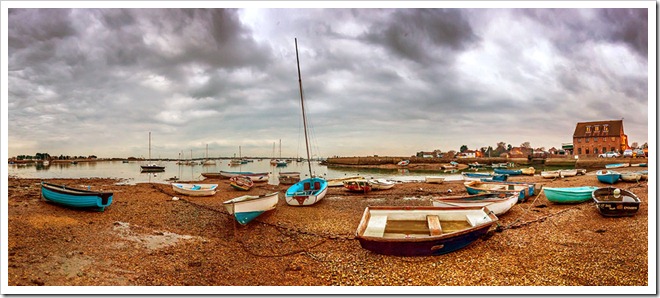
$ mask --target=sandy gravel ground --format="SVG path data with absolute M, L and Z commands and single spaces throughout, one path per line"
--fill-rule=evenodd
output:
M 380 255 L 361 248 L 354 235 L 365 207 L 376 205 L 430 205 L 429 197 L 447 194 L 451 188 L 452 195 L 467 194 L 461 182 L 446 182 L 442 184 L 410 183 L 397 184 L 394 189 L 363 194 L 350 193 L 341 188 L 331 188 L 323 201 L 311 207 L 289 207 L 284 200 L 285 187 L 258 183 L 248 194 L 260 194 L 275 190 L 280 190 L 280 201 L 276 209 L 264 214 L 246 226 L 239 226 L 223 208 L 221 202 L 247 193 L 233 190 L 226 180 L 206 180 L 218 184 L 220 191 L 213 197 L 187 197 L 175 194 L 168 184 L 115 185 L 119 181 L 104 179 L 48 180 L 52 182 L 114 192 L 114 203 L 103 212 L 75 210 L 48 203 L 40 198 L 39 180 L 10 178 L 8 195 L 8 285 L 13 286 L 259 286 L 360 286 L 364 285 L 421 286 L 647 286 L 649 277 L 648 242 L 648 186 L 646 181 L 635 183 L 620 182 L 615 186 L 633 191 L 642 201 L 641 210 L 632 218 L 606 218 L 601 216 L 592 202 L 573 205 L 560 205 L 549 202 L 543 194 L 516 205 L 507 213 L 499 217 L 499 229 L 493 228 L 486 237 L 461 250 L 440 256 L 424 257 L 401 257 Z M 527 176 L 512 177 L 510 181 L 526 181 L 552 187 L 585 186 L 602 186 L 593 171 L 584 176 L 552 180 Z

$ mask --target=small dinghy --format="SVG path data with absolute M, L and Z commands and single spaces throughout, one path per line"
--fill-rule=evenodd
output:
M 46 200 L 52 202 L 62 205 L 75 208 L 94 208 L 101 212 L 112 203 L 113 197 L 113 192 L 108 192 L 96 191 L 73 188 L 63 185 L 52 184 L 45 182 L 41 182 L 41 197 Z
M 607 187 L 603 188 L 599 188 L 592 193 L 592 197 L 596 204 L 599 212 L 602 216 L 611 217 L 617 217 L 632 216 L 638 212 L 640 204 L 640 199 L 633 193 L 627 190 L 611 187 Z

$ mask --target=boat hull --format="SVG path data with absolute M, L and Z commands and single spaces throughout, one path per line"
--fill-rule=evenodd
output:
M 93 208 L 99 211 L 103 211 L 112 203 L 113 197 L 113 193 L 107 192 L 98 192 L 67 187 L 63 185 L 58 185 L 45 182 L 41 182 L 41 197 L 46 200 L 64 206 L 75 208 Z
M 523 202 L 527 197 L 532 195 L 529 191 L 530 187 L 533 189 L 533 185 L 529 186 L 521 184 L 505 184 L 501 182 L 488 182 L 472 181 L 470 182 L 465 182 L 464 185 L 468 194 L 472 195 L 491 192 L 492 193 L 507 193 L 514 192 L 518 193 L 518 202 Z
M 547 199 L 554 203 L 565 203 L 563 204 L 581 203 L 586 201 L 591 200 L 593 191 L 599 188 L 598 187 L 588 186 L 583 187 L 578 187 L 556 188 L 544 187 L 543 190 Z
M 427 183 L 436 184 L 440 184 L 444 182 L 445 178 L 446 177 L 432 176 L 426 176 L 425 178 L 425 182 Z
M 328 188 L 326 180 L 317 177 L 305 179 L 294 184 L 288 188 L 285 197 L 286 203 L 291 206 L 310 206 L 320 201 L 325 197 Z
M 279 196 L 279 192 L 277 192 L 259 196 L 252 196 L 248 195 L 239 197 L 223 202 L 224 205 L 229 214 L 233 215 L 237 222 L 243 225 L 245 225 L 260 215 L 267 211 L 275 209 L 277 205 Z
M 389 206 L 374 206 L 366 208 L 356 233 L 356 237 L 363 248 L 379 254 L 403 256 L 418 256 L 441 255 L 461 249 L 471 244 L 486 234 L 492 225 L 497 221 L 497 217 L 487 208 L 466 208 L 454 207 L 450 208 L 422 206 L 411 207 Z M 457 218 L 462 218 L 465 222 L 465 228 L 443 231 L 441 223 L 455 222 Z M 429 217 L 438 217 L 436 228 L 431 227 Z M 397 222 L 408 222 L 412 223 L 409 230 Z M 425 229 L 426 220 L 429 222 Z
M 494 168 L 493 171 L 497 174 L 517 175 L 521 175 L 523 171 L 519 170 L 512 170 L 506 169 Z
M 172 183 L 172 188 L 176 193 L 188 196 L 212 196 L 216 194 L 218 184 L 192 184 Z
M 614 190 L 617 188 L 611 187 L 607 187 L 603 188 L 599 188 L 592 193 L 592 197 L 596 204 L 599 212 L 602 216 L 609 217 L 627 217 L 635 215 L 638 212 L 640 204 L 640 200 L 636 195 L 629 191 L 620 189 L 620 197 L 618 198 L 614 197 Z
M 492 211 L 498 216 L 507 213 L 518 201 L 518 194 L 514 192 L 507 196 L 504 194 L 481 194 L 464 196 L 442 197 L 435 197 L 431 199 L 433 206 L 440 207 L 488 207 L 488 209 Z
M 601 170 L 596 173 L 598 181 L 609 184 L 615 184 L 620 179 L 621 175 L 620 173 L 614 171 L 606 170 Z

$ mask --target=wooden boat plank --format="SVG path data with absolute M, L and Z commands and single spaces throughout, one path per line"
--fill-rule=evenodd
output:
M 443 233 L 439 218 L 437 215 L 428 215 L 427 217 L 427 221 L 430 233 L 431 236 L 435 236 L 440 235 Z

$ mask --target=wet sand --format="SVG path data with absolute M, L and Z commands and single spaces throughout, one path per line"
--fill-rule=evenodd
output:
M 400 183 L 392 189 L 361 194 L 351 193 L 341 188 L 330 188 L 324 200 L 311 207 L 290 207 L 283 201 L 287 185 L 274 186 L 258 182 L 248 193 L 231 189 L 227 180 L 208 179 L 203 183 L 219 183 L 219 191 L 214 197 L 189 197 L 178 195 L 167 184 L 115 185 L 119 181 L 108 179 L 53 179 L 48 182 L 114 192 L 114 202 L 103 212 L 75 210 L 49 203 L 40 198 L 39 180 L 10 178 L 8 188 L 8 285 L 14 286 L 340 286 L 648 286 L 648 184 L 619 182 L 616 187 L 631 190 L 643 201 L 639 211 L 633 218 L 605 218 L 599 214 L 593 202 L 565 205 L 551 203 L 541 194 L 530 198 L 499 217 L 498 229 L 492 228 L 488 235 L 465 248 L 445 255 L 424 257 L 402 257 L 379 255 L 362 248 L 354 235 L 365 207 L 377 205 L 429 205 L 432 196 L 467 194 L 461 182 L 446 182 L 442 184 Z M 246 194 L 262 194 L 275 190 L 280 190 L 280 202 L 275 210 L 265 213 L 244 227 L 238 225 L 222 206 L 223 201 Z M 513 176 L 510 181 L 534 182 L 546 187 L 594 186 L 605 187 L 591 170 L 587 175 L 553 180 L 527 176 Z

